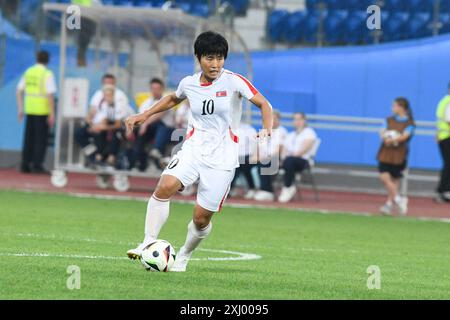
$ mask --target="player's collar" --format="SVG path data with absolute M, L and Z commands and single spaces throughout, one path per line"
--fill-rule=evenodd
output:
M 224 68 L 222 68 L 221 71 L 216 79 L 211 82 L 205 83 L 201 83 L 201 77 L 203 73 L 204 72 L 200 72 L 199 75 L 198 81 L 200 84 L 200 86 L 205 87 L 209 86 L 216 82 L 221 76 L 224 72 Z

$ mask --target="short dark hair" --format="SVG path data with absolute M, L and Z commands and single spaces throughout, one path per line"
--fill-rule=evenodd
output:
M 102 78 L 102 82 L 106 79 L 111 79 L 116 80 L 116 77 L 112 74 L 104 74 Z
M 228 42 L 223 36 L 218 33 L 211 31 L 207 31 L 200 34 L 197 38 L 194 44 L 194 51 L 195 55 L 200 62 L 201 56 L 212 55 L 222 55 L 226 60 L 228 53 Z
M 155 78 L 157 77 L 153 78 L 152 78 L 149 83 L 150 85 L 155 84 L 155 83 L 161 85 L 159 86 L 165 87 L 165 85 L 163 81 L 159 78 Z
M 36 58 L 37 62 L 43 64 L 47 65 L 49 62 L 50 56 L 48 52 L 44 50 L 37 52 Z

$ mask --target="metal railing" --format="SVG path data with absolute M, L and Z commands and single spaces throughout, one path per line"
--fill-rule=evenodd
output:
M 313 128 L 319 129 L 345 131 L 352 132 L 365 132 L 377 134 L 381 131 L 382 126 L 385 122 L 385 119 L 377 118 L 369 118 L 349 116 L 342 116 L 318 114 L 306 114 L 308 121 L 308 125 Z M 374 170 L 366 169 L 328 168 L 314 167 L 314 173 L 328 175 L 340 175 L 357 177 L 378 178 L 380 174 Z M 410 174 L 409 169 L 406 169 L 402 180 L 401 191 L 402 195 L 407 195 L 408 191 L 408 181 L 433 182 L 438 182 L 437 177 L 424 174 Z M 424 136 L 436 136 L 436 123 L 432 121 L 426 121 L 420 120 L 415 122 L 416 126 L 415 135 Z M 293 113 L 281 113 L 281 125 L 292 128 Z M 259 111 L 252 111 L 252 119 L 251 124 L 258 127 L 261 123 L 261 115 Z

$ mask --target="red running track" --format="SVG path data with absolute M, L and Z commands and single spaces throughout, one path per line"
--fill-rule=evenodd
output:
M 12 169 L 0 169 L 0 189 L 23 190 L 45 192 L 86 194 L 148 198 L 156 185 L 157 179 L 130 177 L 130 190 L 124 193 L 115 191 L 112 187 L 105 190 L 96 188 L 95 175 L 68 173 L 69 182 L 65 188 L 55 188 L 50 181 L 50 176 L 46 175 L 23 174 Z M 365 193 L 356 193 L 341 191 L 320 191 L 320 201 L 316 202 L 310 190 L 303 190 L 301 199 L 298 194 L 293 201 L 287 204 L 282 204 L 275 202 L 258 202 L 251 200 L 245 200 L 240 197 L 227 199 L 226 204 L 234 204 L 255 206 L 260 205 L 266 207 L 278 207 L 303 210 L 339 212 L 379 215 L 378 210 L 385 200 L 385 196 Z M 423 197 L 411 197 L 409 201 L 409 209 L 408 216 L 427 218 L 443 218 L 450 219 L 450 204 L 446 203 L 442 204 L 435 203 L 432 199 Z M 174 199 L 194 201 L 196 195 L 187 197 L 178 194 Z

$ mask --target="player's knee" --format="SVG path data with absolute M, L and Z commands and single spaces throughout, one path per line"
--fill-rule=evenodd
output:
M 177 190 L 177 185 L 174 183 L 169 182 L 165 181 L 160 181 L 155 191 L 155 196 L 161 199 L 167 199 L 171 197 Z
M 210 223 L 210 219 L 209 218 L 202 215 L 195 215 L 193 218 L 193 222 L 194 224 L 197 228 L 199 230 L 206 228 L 209 224 Z

